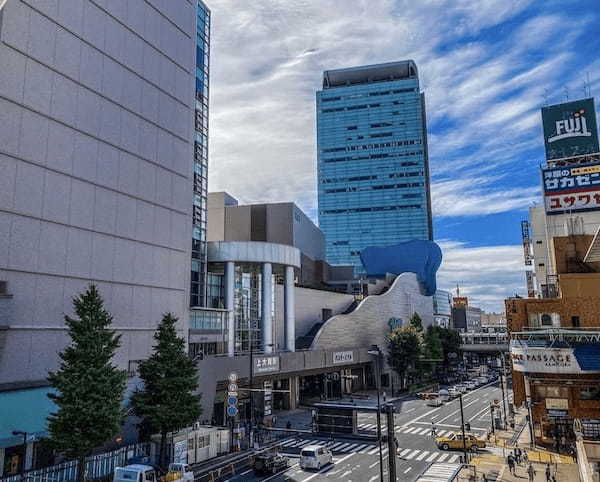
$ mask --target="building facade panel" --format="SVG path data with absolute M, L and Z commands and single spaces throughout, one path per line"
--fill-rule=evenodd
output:
M 0 57 L 15 67 L 11 74 L 2 69 L 0 88 L 0 156 L 6 185 L 0 198 L 0 214 L 9 239 L 0 241 L 0 280 L 8 282 L 8 292 L 12 295 L 10 316 L 0 322 L 8 327 L 5 344 L 0 353 L 0 383 L 27 383 L 45 379 L 48 369 L 57 368 L 57 355 L 66 340 L 63 314 L 72 314 L 72 298 L 92 282 L 97 284 L 119 331 L 126 334 L 118 355 L 119 365 L 126 369 L 129 359 L 145 358 L 151 349 L 151 334 L 165 311 L 174 310 L 182 333 L 187 330 L 188 267 L 191 226 L 193 92 L 195 32 L 191 32 L 189 18 L 194 17 L 195 3 L 179 2 L 177 14 L 166 2 L 154 8 L 145 2 L 35 2 L 31 0 L 10 0 L 3 11 L 0 29 Z M 134 288 L 147 287 L 158 302 L 146 304 L 149 309 L 139 314 Z M 168 261 L 183 264 L 171 277 L 162 275 Z M 155 110 L 147 110 L 143 92 L 149 92 L 149 102 L 156 98 Z M 158 136 L 172 149 L 158 153 Z M 24 345 L 31 348 L 28 360 L 21 360 L 22 354 Z

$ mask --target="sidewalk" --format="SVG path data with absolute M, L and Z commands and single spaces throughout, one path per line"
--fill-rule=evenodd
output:
M 527 472 L 530 462 L 536 472 L 534 482 L 546 482 L 546 469 L 549 465 L 552 474 L 558 482 L 566 481 L 575 482 L 579 481 L 579 473 L 577 465 L 571 457 L 538 448 L 530 449 L 530 436 L 528 427 L 525 422 L 526 413 L 523 409 L 515 413 L 515 429 L 501 430 L 496 430 L 496 437 L 491 437 L 491 453 L 482 453 L 470 460 L 471 467 L 462 470 L 459 480 L 464 481 L 472 480 L 483 481 L 523 482 L 530 480 Z M 529 463 L 524 462 L 516 466 L 515 474 L 511 474 L 507 463 L 507 457 L 517 446 L 527 454 Z

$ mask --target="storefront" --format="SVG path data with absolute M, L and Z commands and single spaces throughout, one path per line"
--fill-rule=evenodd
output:
M 511 344 L 511 358 L 515 377 L 523 387 L 526 401 L 530 402 L 535 437 L 537 443 L 559 450 L 565 450 L 576 440 L 573 429 L 574 423 L 585 422 L 586 435 L 597 438 L 600 425 L 595 423 L 600 417 L 600 343 L 567 342 L 564 337 L 561 342 L 549 342 L 547 346 L 539 340 L 513 340 Z

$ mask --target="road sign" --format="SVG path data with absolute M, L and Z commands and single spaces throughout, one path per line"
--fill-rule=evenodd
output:
M 238 377 L 236 373 L 235 372 L 231 372 L 228 377 L 228 379 L 231 383 L 235 383 L 238 379 Z
M 231 392 L 237 392 L 238 388 L 238 385 L 234 383 L 230 383 L 228 386 L 228 391 Z
M 235 406 L 228 406 L 227 409 L 227 414 L 228 416 L 233 417 L 237 415 L 238 411 L 237 407 Z
M 235 396 L 229 396 L 227 401 L 228 405 L 236 405 L 238 401 L 238 398 Z

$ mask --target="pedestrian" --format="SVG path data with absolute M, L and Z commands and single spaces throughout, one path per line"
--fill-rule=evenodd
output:
M 518 465 L 522 464 L 521 463 L 521 453 L 522 455 L 521 449 L 517 446 L 514 451 L 515 456 L 515 460 Z
M 529 462 L 527 451 L 523 451 L 523 453 L 522 458 L 524 463 L 526 464 L 530 463 Z
M 507 457 L 507 463 L 509 467 L 509 470 L 512 475 L 515 475 L 515 460 L 514 456 L 511 451 Z
M 527 471 L 529 478 L 529 482 L 533 482 L 536 474 L 536 472 L 532 464 L 530 463 L 528 468 Z
M 288 430 L 292 428 L 292 426 L 291 421 L 288 420 L 286 424 L 286 429 L 288 429 Z
M 335 442 L 333 432 L 331 432 L 330 435 L 330 443 L 333 444 Z
M 385 404 L 386 400 L 386 393 L 384 390 L 383 395 L 383 401 Z
M 277 418 L 274 414 L 272 417 L 272 425 L 275 426 L 277 421 Z
M 397 454 L 399 451 L 399 441 L 397 437 L 394 437 L 394 440 L 396 452 Z
M 437 430 L 435 425 L 433 421 L 431 423 L 431 434 L 432 438 L 435 438 L 437 435 Z
M 552 476 L 551 469 L 549 464 L 548 463 L 545 470 L 546 482 L 552 482 Z

